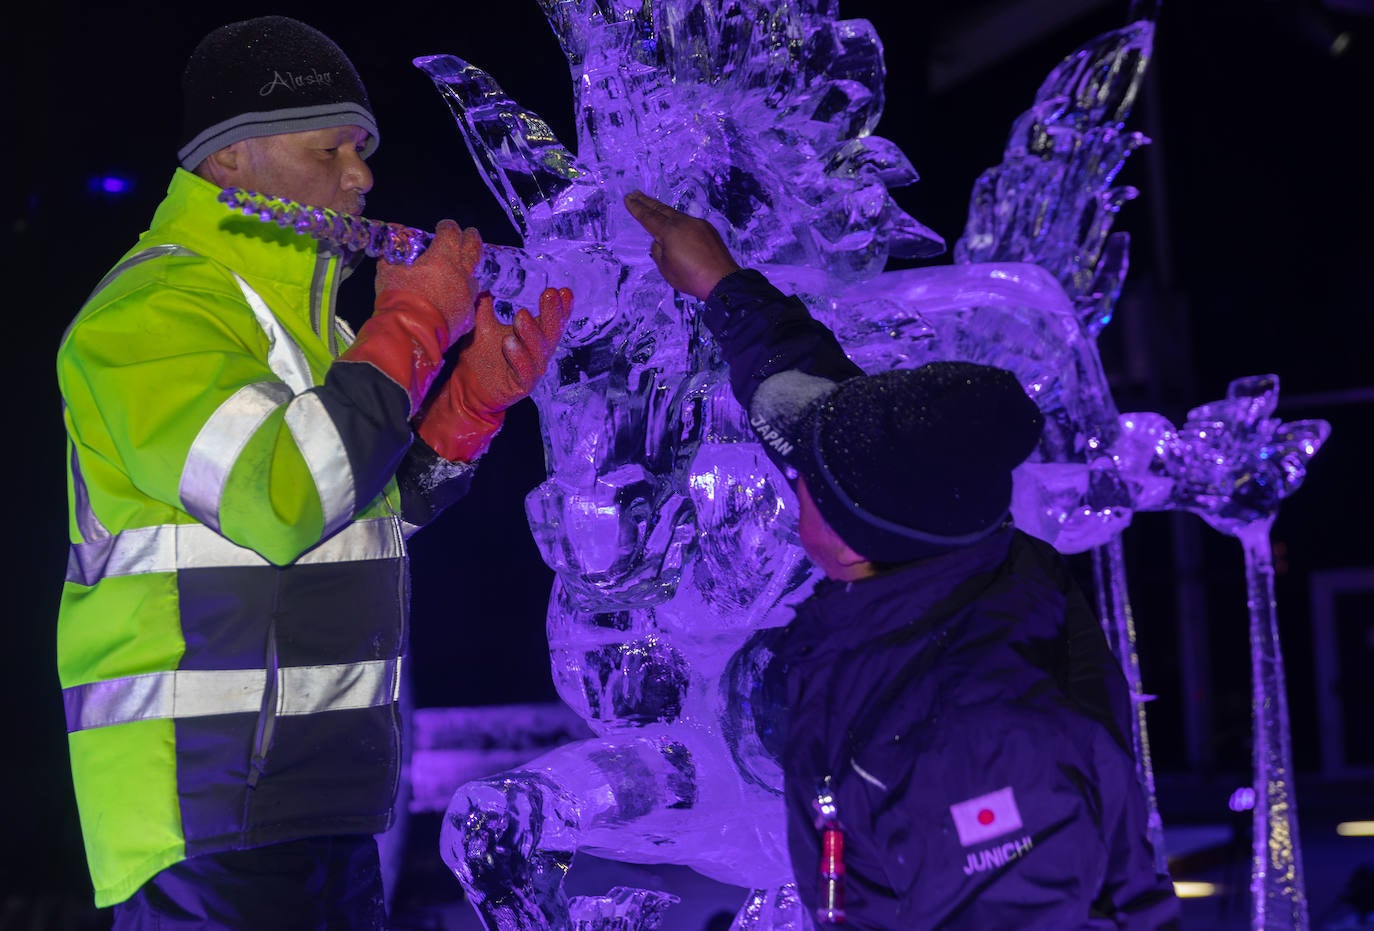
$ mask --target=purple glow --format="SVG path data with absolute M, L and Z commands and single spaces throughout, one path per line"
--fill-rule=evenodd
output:
M 119 195 L 130 193 L 134 188 L 133 180 L 115 175 L 105 175 L 92 178 L 88 187 L 93 191 L 104 194 Z
M 1256 793 L 1253 787 L 1243 786 L 1234 790 L 1228 800 L 1228 808 L 1233 812 L 1241 812 L 1253 810 L 1256 800 Z
M 1082 552 L 1112 539 L 1130 522 L 1132 503 L 1109 450 L 1118 415 L 1093 337 L 1108 321 L 1126 271 L 1126 236 L 1109 232 L 1111 217 L 1134 190 L 1111 183 L 1121 163 L 1145 138 L 1119 131 L 1154 34 L 1148 21 L 1114 32 L 1057 69 L 1028 120 L 1057 122 L 1041 150 L 1022 156 L 1024 132 L 1013 131 L 1007 167 L 984 176 L 969 221 L 974 233 L 954 264 L 883 272 L 889 257 L 930 258 L 944 248 L 943 239 L 898 208 L 889 190 L 918 180 L 905 154 L 873 133 L 883 102 L 881 44 L 866 21 L 833 21 L 833 5 L 752 0 L 728 9 L 768 9 L 768 15 L 721 22 L 691 3 L 616 4 L 565 4 L 542 2 L 570 60 L 581 123 L 576 153 L 561 146 L 544 120 L 507 96 L 490 73 L 451 55 L 416 58 L 449 105 L 474 159 L 522 240 L 522 269 L 571 286 L 578 299 L 548 377 L 532 393 L 543 427 L 548 479 L 526 497 L 526 513 L 540 554 L 557 575 L 546 621 L 553 678 L 560 697 L 595 733 L 506 770 L 459 785 L 445 810 L 440 852 L 486 925 L 543 931 L 573 924 L 562 877 L 580 848 L 639 863 L 673 863 L 752 892 L 732 925 L 738 931 L 799 931 L 814 924 L 799 906 L 786 848 L 779 762 L 760 742 L 751 695 L 766 658 L 741 650 L 752 631 L 785 623 L 815 576 L 796 539 L 796 499 L 757 441 L 697 323 L 698 307 L 671 292 L 649 259 L 646 235 L 619 205 L 619 193 L 638 188 L 714 222 L 742 265 L 759 267 L 836 333 L 856 363 L 869 372 L 955 357 L 1010 368 L 1047 411 L 1048 429 L 1015 516 L 1064 552 Z M 645 28 L 657 35 L 661 56 L 643 57 Z M 997 209 L 1007 189 L 1022 199 L 1018 210 Z
M 565 149 L 544 120 L 507 96 L 488 72 L 448 54 L 414 59 L 447 101 L 472 156 L 523 242 L 509 268 L 524 287 L 528 274 L 570 285 L 579 299 L 548 377 L 530 394 L 540 414 L 549 478 L 526 497 L 526 512 L 540 555 L 557 576 L 546 620 L 553 680 L 561 698 L 595 735 L 455 787 L 445 812 L 440 851 L 486 925 L 543 931 L 573 922 L 562 879 L 580 848 L 638 863 L 674 863 L 752 892 L 731 926 L 738 931 L 796 931 L 811 923 L 798 907 L 783 835 L 779 762 L 759 740 L 752 695 L 766 661 L 743 647 L 752 631 L 784 624 L 816 575 L 797 545 L 795 497 L 763 453 L 702 333 L 695 304 L 670 292 L 647 258 L 648 240 L 618 205 L 619 193 L 639 188 L 716 225 L 740 264 L 761 269 L 835 332 L 855 363 L 871 372 L 953 358 L 1010 368 L 1047 415 L 1041 446 L 1017 472 L 1012 505 L 1016 525 L 1068 554 L 1093 550 L 1101 614 L 1133 695 L 1133 744 L 1159 869 L 1167 869 L 1151 761 L 1120 536 L 1137 510 L 1190 510 L 1243 541 L 1298 484 L 1328 428 L 1316 420 L 1285 424 L 1273 417 L 1277 376 L 1237 379 L 1225 400 L 1194 409 L 1178 430 L 1157 413 L 1119 415 L 1094 339 L 1110 321 L 1128 269 L 1129 235 L 1111 231 L 1112 218 L 1137 191 L 1114 180 L 1128 156 L 1149 139 L 1123 129 L 1154 38 L 1148 18 L 1098 37 L 1062 61 L 1012 128 L 1003 163 L 980 176 L 952 265 L 884 271 L 888 258 L 934 258 L 944 240 L 896 207 L 888 189 L 917 181 L 916 171 L 893 145 L 872 134 L 884 102 L 881 45 L 866 21 L 832 21 L 834 4 L 749 0 L 721 11 L 768 7 L 769 15 L 720 21 L 695 2 L 573 4 L 541 0 L 573 69 L 579 149 Z M 1251 865 L 1255 908 L 1299 931 L 1307 926 L 1289 790 L 1288 725 L 1276 631 L 1268 622 L 1252 635 L 1252 657 L 1263 658 L 1256 703 L 1257 782 L 1231 796 L 1231 810 L 1255 812 L 1257 836 L 1274 854 Z M 1263 539 L 1245 549 L 1253 617 L 1272 622 L 1272 568 Z

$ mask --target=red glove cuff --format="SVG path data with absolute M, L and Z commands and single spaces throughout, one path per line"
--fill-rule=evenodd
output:
M 410 416 L 415 414 L 443 364 L 443 351 L 449 344 L 448 327 L 442 314 L 428 300 L 411 292 L 390 289 L 377 297 L 373 314 L 359 330 L 356 340 L 340 357 L 341 361 L 370 362 L 406 391 L 410 400 Z
M 423 441 L 444 459 L 456 462 L 470 462 L 487 451 L 493 439 L 504 423 L 505 410 L 474 412 L 462 401 L 460 380 L 451 377 L 441 390 L 439 395 L 421 416 L 416 426 L 416 431 Z

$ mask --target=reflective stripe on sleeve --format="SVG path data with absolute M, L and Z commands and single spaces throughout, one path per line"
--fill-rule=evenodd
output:
M 187 718 L 240 713 L 259 713 L 265 692 L 266 669 L 238 670 L 181 670 L 149 673 L 65 688 L 63 693 L 68 733 L 146 720 Z M 278 670 L 277 715 L 292 716 L 381 706 L 398 701 L 401 662 L 400 658 L 347 664 L 285 667 Z
M 150 573 L 208 568 L 268 566 L 269 562 L 251 549 L 237 545 L 205 526 L 194 524 L 170 524 L 126 530 L 112 536 L 70 546 L 66 581 L 91 587 L 104 578 Z M 394 517 L 381 517 L 355 522 L 301 555 L 293 564 L 323 564 L 404 557 L 404 545 L 392 525 Z
M 285 422 L 304 459 L 320 499 L 325 535 L 333 532 L 353 517 L 356 506 L 353 472 L 341 435 L 318 396 L 310 390 L 315 385 L 305 356 L 263 300 L 239 275 L 233 276 L 269 342 L 268 364 L 281 383 L 265 382 L 239 389 L 203 426 L 188 454 L 179 491 L 189 513 L 216 530 L 221 529 L 219 510 L 228 475 L 251 436 L 276 407 L 286 403 Z
M 268 365 L 277 376 L 297 395 L 304 393 L 314 384 L 308 363 L 303 353 L 283 328 L 262 297 L 253 290 L 241 276 L 234 274 L 235 280 L 269 341 Z
M 279 382 L 263 382 L 245 386 L 237 391 L 217 409 L 203 425 L 188 452 L 178 490 L 181 501 L 187 512 L 217 532 L 220 528 L 219 511 L 229 472 L 249 439 L 277 408 L 291 399 L 291 388 Z
M 356 505 L 353 473 L 342 437 L 317 394 L 308 393 L 297 396 L 286 411 L 286 423 L 310 470 L 321 504 L 325 534 L 332 533 L 353 517 Z

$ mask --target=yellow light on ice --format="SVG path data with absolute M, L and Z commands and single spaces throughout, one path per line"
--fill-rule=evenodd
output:
M 1365 837 L 1374 836 L 1374 821 L 1350 821 L 1337 823 L 1336 829 L 1337 835 L 1349 837 Z
M 1177 896 L 1181 898 L 1204 898 L 1216 895 L 1219 891 L 1217 886 L 1211 883 L 1195 881 L 1175 881 L 1173 885 Z

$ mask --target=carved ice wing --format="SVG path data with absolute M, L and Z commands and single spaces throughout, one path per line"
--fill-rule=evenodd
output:
M 1143 19 L 1097 37 L 1064 59 L 1043 82 L 1032 105 L 1012 126 L 1002 163 L 986 171 L 974 185 L 966 230 L 954 248 L 955 262 L 1024 261 L 1038 263 L 1056 276 L 1078 308 L 1080 321 L 1094 335 L 1109 321 L 1128 267 L 1128 234 L 1109 232 L 1120 207 L 1139 193 L 1132 187 L 1112 185 L 1129 154 L 1149 141 L 1142 133 L 1123 130 L 1152 50 L 1154 23 Z
M 513 101 L 487 72 L 452 55 L 434 55 L 414 59 L 414 64 L 429 75 L 452 110 L 473 160 L 529 249 L 551 240 L 563 243 L 600 243 L 606 240 L 606 194 L 597 172 L 584 165 L 558 140 L 544 119 Z

